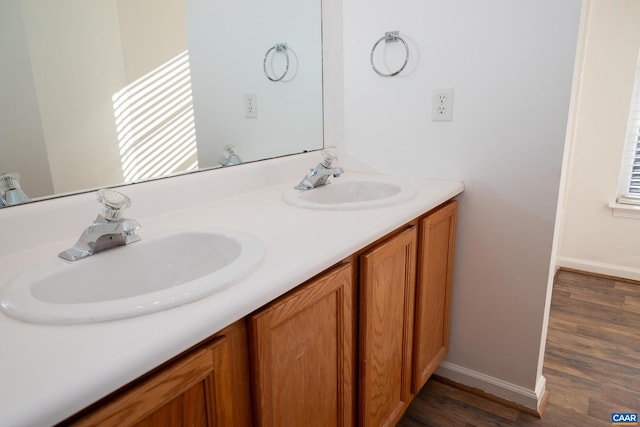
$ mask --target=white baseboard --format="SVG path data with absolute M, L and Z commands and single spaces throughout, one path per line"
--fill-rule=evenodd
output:
M 546 390 L 546 380 L 543 375 L 538 379 L 535 390 L 525 388 L 482 373 L 459 366 L 444 360 L 436 371 L 436 374 L 448 379 L 466 386 L 478 389 L 484 392 L 532 410 L 538 412 Z
M 566 257 L 558 257 L 557 262 L 557 266 L 599 274 L 623 278 L 631 280 L 640 281 L 640 268 L 635 268 L 599 262 L 582 259 Z

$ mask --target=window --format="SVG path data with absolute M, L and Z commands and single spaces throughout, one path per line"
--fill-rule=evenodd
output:
M 632 99 L 629 116 L 626 140 L 621 169 L 620 181 L 617 202 L 623 204 L 629 204 L 640 205 L 640 58 L 637 66 Z

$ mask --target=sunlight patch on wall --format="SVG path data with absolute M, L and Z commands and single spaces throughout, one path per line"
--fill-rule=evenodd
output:
M 198 164 L 188 51 L 185 51 L 156 69 L 125 87 L 113 96 L 113 103 L 124 181 L 130 182 L 197 169 Z

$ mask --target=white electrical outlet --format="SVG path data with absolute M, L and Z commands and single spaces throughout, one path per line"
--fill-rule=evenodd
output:
M 432 121 L 452 121 L 453 103 L 453 88 L 445 88 L 441 89 L 434 89 L 432 96 Z
M 257 118 L 257 100 L 256 93 L 244 93 L 244 100 L 245 118 Z

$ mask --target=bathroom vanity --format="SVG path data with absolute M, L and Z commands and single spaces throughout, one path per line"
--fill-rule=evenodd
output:
M 126 319 L 69 325 L 32 324 L 0 315 L 0 334 L 3 338 L 0 396 L 0 413 L 7 426 L 38 425 L 75 422 L 79 425 L 154 424 L 159 417 L 203 425 L 270 425 L 295 424 L 380 426 L 394 424 L 446 354 L 447 346 L 457 203 L 453 200 L 464 188 L 460 182 L 359 173 L 347 163 L 344 176 L 333 181 L 339 184 L 353 179 L 372 180 L 415 189 L 413 197 L 385 206 L 351 210 L 309 209 L 284 203 L 283 196 L 317 158 L 314 153 L 296 158 L 286 158 L 228 170 L 184 176 L 164 183 L 153 182 L 121 189 L 134 201 L 129 214 L 141 223 L 142 242 L 176 233 L 217 230 L 222 226 L 246 232 L 263 242 L 266 256 L 256 270 L 236 284 L 204 298 L 174 308 Z M 95 209 L 94 194 L 8 209 L 5 216 L 16 230 L 30 223 L 41 232 L 36 238 L 9 234 L 14 250 L 0 255 L 0 268 L 8 277 L 72 245 Z M 167 194 L 175 194 L 177 210 L 157 212 Z M 45 215 L 59 227 L 46 228 L 33 219 Z M 128 251 L 126 246 L 113 251 Z
M 396 424 L 413 398 L 444 358 L 448 348 L 451 285 L 457 210 L 457 201 L 449 201 L 395 230 L 206 340 L 200 344 L 69 420 L 74 425 L 157 425 L 170 420 L 172 425 L 265 426 L 297 425 L 338 426 L 383 426 Z

